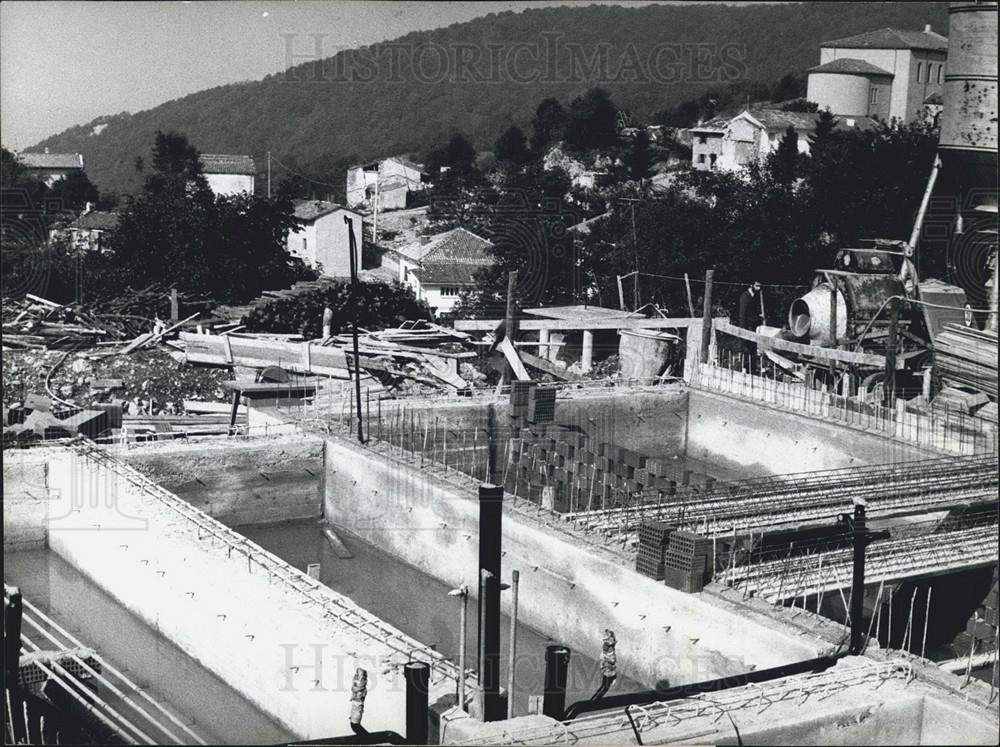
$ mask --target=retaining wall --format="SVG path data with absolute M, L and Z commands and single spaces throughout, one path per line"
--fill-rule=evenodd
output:
M 115 454 L 159 484 L 215 518 L 230 526 L 320 517 L 321 511 L 322 439 L 303 435 L 245 440 L 225 439 L 190 443 L 166 442 L 135 446 L 127 450 L 119 448 Z
M 134 488 L 116 473 L 67 451 L 48 462 L 53 497 L 49 519 L 49 547 L 126 607 L 301 738 L 311 739 L 349 734 L 351 680 L 356 667 L 364 667 L 370 675 L 363 723 L 371 731 L 387 729 L 405 733 L 405 690 L 401 666 L 413 650 L 427 650 L 423 645 L 396 632 L 409 648 L 402 656 L 385 642 L 387 626 L 364 633 L 334 617 L 323 600 L 335 600 L 339 609 L 359 610 L 352 602 L 276 559 L 276 567 L 312 586 L 314 603 L 251 560 L 267 554 L 243 537 L 235 548 L 218 538 L 227 536 L 225 527 L 175 498 L 171 502 Z M 455 681 L 436 668 L 430 700 L 454 691 Z M 201 525 L 186 517 L 200 516 Z
M 49 498 L 47 460 L 51 450 L 45 447 L 26 449 L 8 449 L 3 452 L 3 542 L 5 551 L 31 550 L 45 547 L 47 534 L 46 524 Z
M 503 579 L 508 580 L 513 569 L 521 570 L 520 616 L 526 623 L 597 659 L 604 628 L 616 630 L 620 671 L 651 686 L 663 678 L 675 684 L 746 672 L 751 664 L 761 668 L 811 658 L 830 646 L 766 617 L 712 603 L 708 597 L 684 594 L 622 566 L 619 559 L 554 526 L 530 523 L 513 514 L 508 505 L 505 509 L 503 533 Z M 327 520 L 392 553 L 434 577 L 456 586 L 466 583 L 475 589 L 478 564 L 478 504 L 472 492 L 422 473 L 419 469 L 340 438 L 329 438 L 325 454 L 324 514 Z M 429 604 L 451 604 L 451 599 L 428 600 Z

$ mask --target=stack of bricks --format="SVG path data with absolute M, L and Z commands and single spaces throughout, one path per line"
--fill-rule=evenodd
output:
M 665 556 L 670 535 L 676 528 L 664 522 L 647 520 L 641 523 L 639 531 L 639 542 L 636 569 L 639 573 L 660 581 L 665 580 Z
M 714 569 L 714 557 L 712 553 L 712 540 L 689 531 L 679 530 L 671 532 L 665 556 L 665 581 L 668 586 L 689 593 L 699 592 L 710 578 Z
M 652 502 L 676 493 L 677 482 L 672 460 L 650 458 L 631 450 L 606 443 L 593 444 L 586 433 L 555 424 L 534 424 L 521 429 L 520 438 L 511 440 L 505 489 L 521 497 L 540 500 L 543 487 L 553 488 L 553 506 L 557 511 L 584 510 L 601 507 L 606 508 L 635 503 L 638 495 Z

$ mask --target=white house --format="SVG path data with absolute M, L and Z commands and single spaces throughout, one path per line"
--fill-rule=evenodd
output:
M 789 126 L 793 128 L 797 136 L 797 148 L 799 153 L 808 154 L 810 146 L 808 137 L 815 129 L 818 115 L 814 113 L 788 112 L 777 109 L 751 109 L 730 118 L 718 118 L 697 126 L 690 128 L 692 143 L 692 168 L 696 170 L 737 171 L 754 162 L 759 163 L 778 147 Z M 875 124 L 873 119 L 865 116 L 839 117 L 835 125 L 839 128 L 852 128 L 867 129 Z
M 820 64 L 808 70 L 807 98 L 835 114 L 857 116 L 875 116 L 885 119 L 895 118 L 908 122 L 921 117 L 928 100 L 942 94 L 947 57 L 948 37 L 935 33 L 929 25 L 921 31 L 886 28 L 832 41 L 822 42 L 820 52 Z
M 50 153 L 47 147 L 43 153 L 19 153 L 17 158 L 31 175 L 43 181 L 50 187 L 56 182 L 76 171 L 82 172 L 84 168 L 83 155 L 76 153 Z
M 348 207 L 375 207 L 373 200 L 377 189 L 379 197 L 378 210 L 392 210 L 405 208 L 408 193 L 426 188 L 428 182 L 424 166 L 401 156 L 394 156 L 374 162 L 352 166 L 347 170 L 346 195 Z
M 350 231 L 354 233 L 357 270 L 361 270 L 362 252 L 362 214 L 333 202 L 311 200 L 295 202 L 295 216 L 302 224 L 297 230 L 289 233 L 287 240 L 288 251 L 325 275 L 332 277 L 350 277 Z M 351 218 L 352 224 L 350 230 L 344 218 Z
M 413 289 L 417 297 L 425 301 L 438 313 L 446 313 L 452 309 L 462 291 L 476 286 L 475 274 L 494 265 L 491 242 L 463 228 L 457 228 L 389 251 L 383 257 L 383 265 L 397 269 L 399 281 Z
M 209 185 L 215 195 L 235 195 L 243 192 L 254 195 L 256 169 L 253 158 L 248 155 L 200 154 L 200 160 L 203 172 Z

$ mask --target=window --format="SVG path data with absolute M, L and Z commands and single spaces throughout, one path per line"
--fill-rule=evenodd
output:
M 706 144 L 707 142 L 707 136 L 705 135 L 700 135 L 699 138 L 699 143 L 702 144 Z
M 942 84 L 943 64 L 939 64 L 937 68 L 936 84 L 940 85 Z
M 705 154 L 699 154 L 698 159 L 698 163 L 703 164 L 704 164 L 706 159 Z
M 878 104 L 878 95 L 879 91 L 878 88 L 873 86 L 871 89 L 870 104 L 874 106 Z
M 715 168 L 717 160 L 717 154 L 711 154 L 710 157 L 710 168 Z
M 455 286 L 442 286 L 441 290 L 440 292 L 442 296 L 458 296 L 460 292 L 459 288 Z
M 307 252 L 307 239 L 303 237 L 302 242 L 302 252 L 305 253 Z
M 923 64 L 922 62 L 918 62 L 916 74 L 916 82 L 918 83 L 922 82 Z

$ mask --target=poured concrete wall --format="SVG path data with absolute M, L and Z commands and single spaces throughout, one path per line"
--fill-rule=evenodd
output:
M 188 519 L 168 502 L 154 497 L 104 469 L 66 452 L 48 462 L 52 494 L 49 519 L 49 547 L 130 610 L 301 738 L 319 738 L 349 734 L 350 686 L 355 667 L 365 667 L 369 675 L 364 725 L 371 730 L 389 729 L 404 733 L 405 691 L 400 665 L 408 655 L 395 653 L 385 644 L 382 632 L 362 633 L 331 616 L 320 603 L 306 603 L 304 596 L 247 559 L 265 551 L 246 540 L 235 551 Z M 455 690 L 454 679 L 434 677 L 431 699 Z M 322 586 L 312 594 L 358 609 L 346 598 Z M 311 583 L 304 574 L 282 563 L 285 570 L 305 583 Z M 223 526 L 203 515 L 204 524 L 223 532 Z M 411 651 L 424 646 L 400 634 Z
M 3 457 L 3 542 L 5 551 L 30 550 L 44 547 L 47 535 L 46 524 L 49 497 L 47 460 L 49 449 L 43 448 L 5 450 Z
M 154 443 L 117 451 L 118 456 L 159 484 L 215 518 L 230 526 L 319 517 L 321 513 L 322 439 L 299 435 L 265 439 L 204 441 L 196 444 L 174 442 Z
M 814 657 L 824 644 L 768 619 L 713 603 L 706 597 L 684 594 L 622 566 L 618 558 L 554 527 L 532 523 L 506 509 L 503 530 L 503 578 L 508 581 L 514 568 L 521 571 L 519 614 L 526 623 L 597 659 L 604 628 L 614 628 L 618 638 L 619 671 L 650 686 L 664 678 L 675 684 L 740 673 L 752 665 L 762 668 Z M 478 562 L 478 505 L 472 492 L 446 483 L 345 440 L 327 440 L 324 512 L 327 519 L 448 584 L 476 586 Z M 544 652 L 533 652 L 539 666 Z M 450 600 L 440 599 L 428 603 L 449 604 Z
M 690 390 L 688 395 L 687 452 L 689 457 L 764 474 L 782 474 L 941 457 L 938 453 L 873 434 L 732 397 L 698 390 Z

